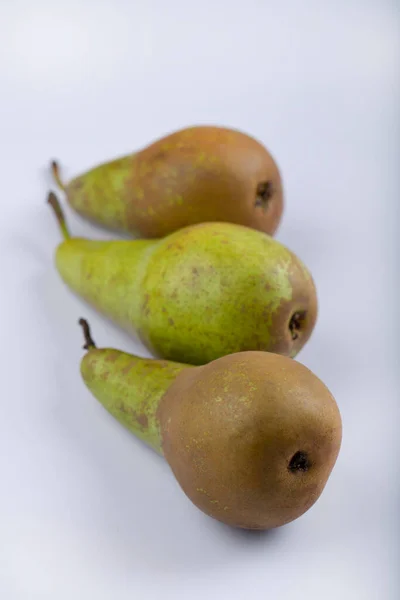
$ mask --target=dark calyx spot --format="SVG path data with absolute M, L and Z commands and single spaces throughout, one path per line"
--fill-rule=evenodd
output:
M 255 207 L 261 207 L 264 211 L 268 209 L 269 202 L 273 195 L 274 191 L 273 185 L 271 181 L 265 181 L 267 182 L 262 182 L 258 184 L 256 192 L 256 198 Z
M 289 323 L 289 329 L 291 333 L 292 340 L 298 339 L 299 335 L 304 323 L 306 315 L 306 311 L 296 311 L 292 316 Z
M 295 453 L 290 462 L 288 468 L 292 472 L 304 472 L 308 471 L 310 467 L 310 464 L 307 453 L 300 451 Z

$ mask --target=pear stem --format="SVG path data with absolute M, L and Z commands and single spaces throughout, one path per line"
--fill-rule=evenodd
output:
M 95 349 L 96 345 L 91 336 L 91 334 L 90 327 L 88 323 L 85 319 L 81 318 L 79 321 L 79 324 L 82 328 L 84 336 L 85 341 L 85 345 L 82 347 L 86 350 Z
M 51 164 L 51 168 L 54 179 L 59 188 L 64 192 L 66 188 L 65 185 L 62 181 L 60 176 L 60 172 L 58 163 L 56 161 L 52 161 Z
M 65 240 L 71 239 L 71 236 L 66 223 L 64 214 L 61 207 L 60 203 L 56 195 L 52 191 L 48 195 L 48 204 L 51 206 L 59 224 L 62 234 Z

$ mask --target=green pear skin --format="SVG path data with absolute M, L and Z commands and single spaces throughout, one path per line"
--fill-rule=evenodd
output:
M 81 365 L 81 371 L 83 379 L 92 393 L 106 409 L 112 415 L 124 426 L 158 453 L 162 455 L 160 427 L 157 412 L 161 398 L 176 379 L 179 373 L 189 366 L 167 361 L 146 359 L 111 349 L 103 349 L 99 350 L 91 349 L 84 358 Z
M 160 240 L 94 241 L 67 237 L 58 248 L 56 254 L 56 266 L 64 282 L 73 290 L 101 312 L 129 331 L 136 331 L 140 338 L 156 357 L 192 364 L 202 364 L 231 353 L 249 350 L 269 351 L 293 357 L 297 354 L 311 335 L 317 317 L 317 303 L 315 287 L 311 275 L 301 261 L 284 246 L 266 234 L 244 227 L 227 223 L 205 223 L 182 229 Z
M 275 161 L 266 148 L 255 139 L 237 130 L 222 127 L 194 126 L 174 132 L 156 141 L 139 151 L 100 165 L 80 175 L 65 185 L 61 182 L 57 162 L 52 164 L 54 176 L 59 186 L 65 191 L 68 202 L 79 214 L 105 227 L 130 233 L 147 239 L 163 237 L 181 228 L 201 222 L 220 221 L 238 223 L 273 235 L 280 221 L 283 208 L 283 193 L 280 173 Z
M 341 418 L 336 402 L 324 384 L 308 369 L 296 361 L 276 354 L 260 352 L 245 352 L 226 356 L 204 366 L 192 367 L 167 361 L 144 359 L 109 348 L 97 349 L 90 338 L 81 365 L 81 373 L 86 386 L 99 401 L 118 421 L 159 453 L 165 457 L 183 491 L 198 508 L 211 517 L 232 526 L 250 529 L 268 529 L 286 524 L 304 514 L 319 498 L 334 466 L 341 446 L 342 430 Z

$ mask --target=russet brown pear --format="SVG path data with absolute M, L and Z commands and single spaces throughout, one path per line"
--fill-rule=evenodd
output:
M 232 526 L 253 529 L 268 529 L 283 525 L 301 516 L 317 501 L 325 487 L 340 450 L 342 433 L 341 417 L 336 402 L 327 388 L 311 371 L 293 359 L 266 352 L 244 352 L 223 357 L 204 366 L 195 367 L 166 361 L 145 359 L 109 348 L 97 349 L 91 337 L 87 323 L 81 320 L 85 335 L 87 353 L 81 362 L 81 374 L 86 385 L 103 406 L 121 423 L 165 458 L 184 492 L 197 507 L 210 516 Z
M 198 223 L 223 221 L 244 225 L 270 234 L 274 233 L 279 223 L 283 207 L 283 194 L 281 178 L 277 164 L 266 148 L 255 139 L 237 130 L 220 127 L 198 126 L 177 131 L 154 142 L 142 150 L 95 167 L 64 185 L 61 180 L 57 163 L 53 162 L 53 172 L 58 183 L 65 191 L 69 203 L 81 215 L 103 226 L 147 238 L 163 237 L 181 228 Z

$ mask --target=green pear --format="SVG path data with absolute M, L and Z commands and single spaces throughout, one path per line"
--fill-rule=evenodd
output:
M 49 199 L 57 215 L 65 238 L 56 251 L 56 265 L 64 282 L 93 306 L 127 330 L 136 331 L 142 341 L 157 357 L 193 364 L 203 364 L 227 354 L 248 350 L 270 351 L 294 357 L 310 336 L 316 320 L 317 310 L 316 292 L 311 275 L 301 261 L 285 247 L 269 236 L 249 228 L 227 223 L 206 223 L 188 227 L 159 240 L 94 241 L 70 237 L 56 197 L 51 193 Z
M 335 400 L 322 382 L 308 369 L 290 358 L 263 352 L 245 352 L 226 356 L 204 366 L 193 367 L 167 361 L 144 359 L 110 348 L 97 349 L 91 337 L 87 323 L 81 320 L 85 335 L 87 353 L 81 362 L 81 374 L 88 389 L 116 419 L 165 458 L 184 492 L 197 507 L 210 516 L 232 526 L 253 529 L 267 529 L 284 525 L 305 513 L 321 495 L 335 463 L 341 446 L 342 428 L 340 413 Z
M 279 224 L 283 208 L 283 194 L 280 172 L 272 156 L 262 144 L 253 138 L 239 131 L 222 127 L 198 126 L 183 129 L 159 139 L 140 151 L 100 165 L 77 177 L 65 185 L 61 180 L 57 163 L 52 162 L 53 174 L 58 184 L 65 192 L 69 203 L 81 215 L 104 226 L 148 238 L 159 238 L 186 226 L 202 222 L 219 221 L 233 222 L 273 234 Z

